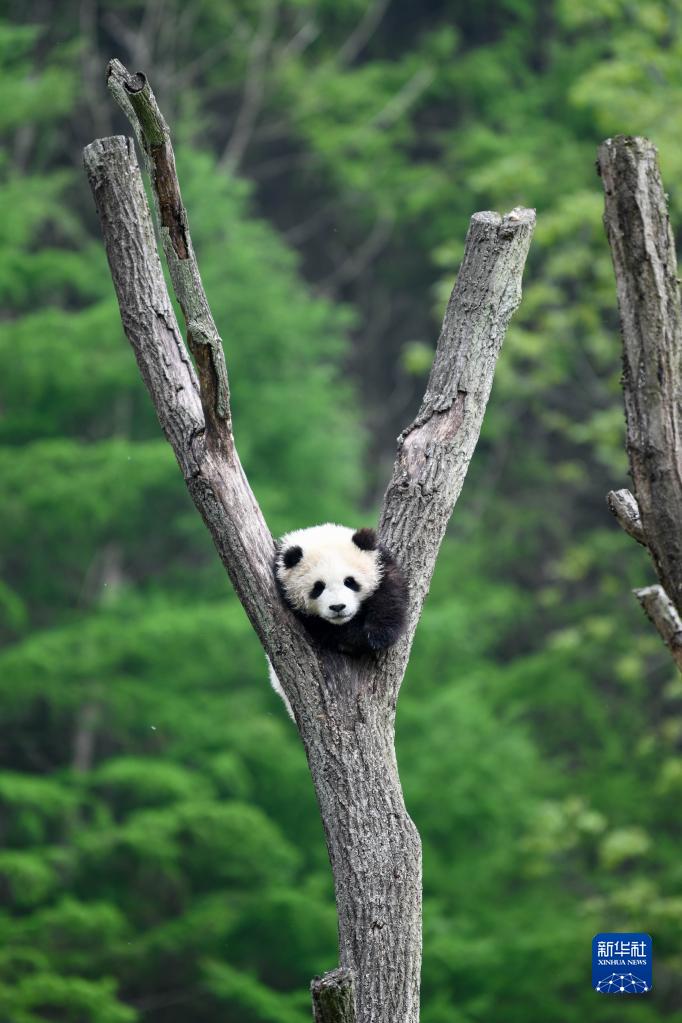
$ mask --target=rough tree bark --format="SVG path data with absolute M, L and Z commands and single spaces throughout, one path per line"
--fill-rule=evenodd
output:
M 647 139 L 619 136 L 605 141 L 598 150 L 598 166 L 605 192 L 604 221 L 615 270 L 623 347 L 623 385 L 627 433 L 627 449 L 635 496 L 624 490 L 608 493 L 609 508 L 626 531 L 649 550 L 660 585 L 634 591 L 668 647 L 678 667 L 682 670 L 682 316 L 675 246 L 655 148 Z
M 506 326 L 520 299 L 522 273 L 534 225 L 533 211 L 517 210 L 503 218 L 491 212 L 472 217 L 462 266 L 446 313 L 425 397 L 415 422 L 399 437 L 397 459 L 381 516 L 380 535 L 403 566 L 410 586 L 409 632 L 398 645 L 380 656 L 353 659 L 314 646 L 301 626 L 280 601 L 273 579 L 274 543 L 239 462 L 232 431 L 226 369 L 221 344 L 203 292 L 177 180 L 169 133 L 145 77 L 110 63 L 109 86 L 133 124 L 150 172 L 159 230 L 199 376 L 187 355 L 166 288 L 132 141 L 121 137 L 96 140 L 84 150 L 84 161 L 98 211 L 122 320 L 162 427 L 236 591 L 291 703 L 315 787 L 334 876 L 339 927 L 340 969 L 312 982 L 315 1019 L 330 1023 L 418 1023 L 421 946 L 421 852 L 419 836 L 405 809 L 394 752 L 394 707 L 439 547 L 477 440 Z

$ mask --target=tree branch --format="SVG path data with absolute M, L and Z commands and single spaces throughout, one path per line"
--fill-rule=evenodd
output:
M 239 166 L 246 151 L 255 127 L 265 94 L 268 56 L 275 34 L 279 9 L 279 0 L 262 0 L 262 8 L 258 24 L 250 44 L 241 105 L 236 118 L 231 134 L 219 163 L 221 169 L 230 169 L 234 172 Z
M 192 244 L 186 211 L 182 202 L 169 130 L 144 73 L 131 75 L 119 61 L 112 60 L 108 70 L 108 84 L 113 96 L 132 124 L 147 163 L 163 246 L 175 292 L 185 320 L 188 344 L 198 370 L 206 429 L 207 444 L 226 450 L 232 445 L 229 387 L 222 343 L 208 305 Z
M 623 383 L 627 429 L 627 449 L 644 538 L 653 560 L 659 580 L 678 612 L 682 613 L 682 316 L 674 242 L 655 148 L 647 139 L 618 136 L 603 143 L 599 149 L 598 166 L 605 192 L 604 220 L 615 271 L 623 347 Z
M 311 991 L 314 1023 L 355 1023 L 356 1020 L 352 973 L 347 969 L 341 967 L 313 979 L 311 983 Z
M 463 261 L 446 311 L 426 392 L 415 420 L 400 436 L 394 472 L 384 498 L 380 527 L 381 540 L 395 553 L 408 577 L 411 597 L 409 634 L 389 658 L 394 692 L 402 677 L 412 639 L 428 589 L 440 545 L 463 483 L 480 431 L 498 357 L 510 317 L 520 302 L 522 274 L 535 223 L 534 210 L 516 209 L 503 218 L 489 211 L 473 215 L 466 241 Z
M 186 351 L 165 284 L 144 189 L 132 141 L 121 136 L 93 141 L 84 151 L 84 162 L 102 227 L 104 242 L 124 327 L 163 430 L 174 451 L 190 493 L 211 534 L 234 587 L 268 655 L 275 664 L 291 703 L 319 714 L 319 701 L 306 695 L 302 679 L 309 685 L 320 676 L 320 666 L 302 628 L 282 605 L 273 578 L 274 545 L 260 509 L 243 472 L 235 447 L 215 449 L 204 443 L 204 422 L 197 378 Z
M 668 647 L 678 668 L 682 671 L 682 621 L 676 609 L 663 588 L 659 585 L 655 585 L 633 591 L 647 615 L 656 628 L 664 642 Z
M 140 371 L 151 397 L 164 433 L 173 449 L 185 479 L 192 478 L 198 471 L 201 454 L 196 443 L 205 430 L 196 374 L 184 347 L 163 275 L 142 180 L 137 163 L 132 140 L 117 136 L 95 141 L 84 149 L 84 163 L 102 225 L 106 252 L 126 334 L 134 351 Z
M 390 0 L 375 0 L 366 9 L 364 15 L 340 48 L 336 56 L 336 61 L 340 64 L 351 64 L 368 43 L 382 19 L 390 3 Z
M 647 546 L 637 502 L 629 490 L 621 489 L 617 491 L 610 491 L 607 495 L 607 505 L 623 530 L 640 544 Z

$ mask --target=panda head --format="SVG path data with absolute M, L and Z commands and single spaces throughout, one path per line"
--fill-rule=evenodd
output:
M 326 524 L 287 533 L 280 541 L 276 562 L 276 574 L 285 597 L 293 609 L 308 615 L 316 616 L 336 625 L 347 623 L 356 615 L 363 602 L 376 591 L 381 581 L 382 569 L 374 529 L 355 530 L 334 524 Z

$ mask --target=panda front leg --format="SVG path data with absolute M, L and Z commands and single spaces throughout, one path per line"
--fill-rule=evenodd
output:
M 401 570 L 386 549 L 381 549 L 384 573 L 381 583 L 377 591 L 366 603 L 363 627 L 368 648 L 374 651 L 381 651 L 395 644 L 405 630 L 407 622 L 408 588 Z
M 393 645 L 400 636 L 403 630 L 403 626 L 395 621 L 388 621 L 382 616 L 374 616 L 370 614 L 363 616 L 362 620 L 350 622 L 344 629 L 343 637 L 337 647 L 342 653 L 357 656 L 364 654 L 381 651 Z
M 402 629 L 394 626 L 371 623 L 365 627 L 365 635 L 368 648 L 375 653 L 386 649 L 394 645 L 400 637 Z

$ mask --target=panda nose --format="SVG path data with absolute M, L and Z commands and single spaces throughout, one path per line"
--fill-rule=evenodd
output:
M 337 612 L 341 612 L 345 607 L 346 605 L 343 603 L 339 604 L 331 605 L 329 607 L 331 611 Z

